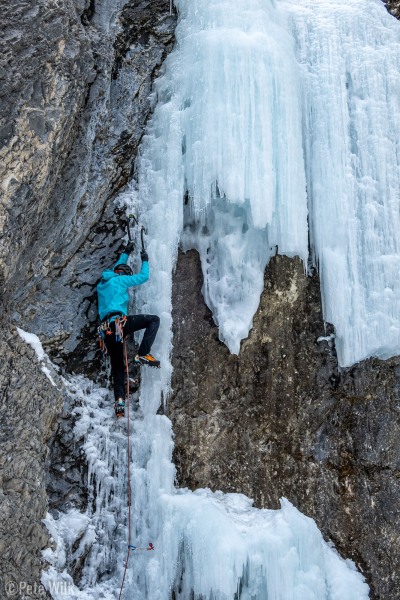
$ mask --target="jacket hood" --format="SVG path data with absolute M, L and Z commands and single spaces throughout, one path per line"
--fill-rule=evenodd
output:
M 114 271 L 110 270 L 105 270 L 107 271 L 103 271 L 101 276 L 101 280 L 108 281 L 112 278 L 114 277 L 118 277 L 118 276 Z

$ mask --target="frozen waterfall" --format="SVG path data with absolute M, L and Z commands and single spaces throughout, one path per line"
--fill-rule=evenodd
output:
M 161 327 L 154 350 L 163 365 L 161 372 L 145 372 L 132 437 L 132 525 L 135 543 L 143 548 L 151 540 L 157 550 L 132 555 L 123 598 L 161 600 L 199 598 L 203 600 L 347 600 L 368 599 L 368 588 L 352 563 L 341 558 L 322 538 L 315 524 L 284 500 L 280 511 L 257 510 L 241 495 L 175 489 L 171 424 L 167 418 L 156 414 L 162 397 L 168 395 L 171 375 L 171 281 L 178 247 L 199 249 L 204 276 L 204 295 L 219 326 L 220 336 L 233 352 L 239 352 L 241 339 L 248 335 L 263 286 L 264 268 L 275 252 L 302 257 L 307 271 L 309 262 L 319 265 L 325 319 L 334 324 L 340 365 L 349 365 L 370 355 L 386 357 L 400 352 L 399 255 L 400 24 L 387 14 L 381 0 L 176 0 L 179 16 L 175 46 L 155 87 L 155 112 L 148 125 L 136 167 L 138 178 L 123 198 L 143 214 L 148 228 L 152 278 L 136 295 L 137 310 L 161 315 Z M 85 435 L 85 449 L 90 467 L 91 502 L 84 516 L 75 511 L 47 521 L 56 545 L 45 553 L 53 568 L 42 579 L 57 600 L 56 583 L 62 581 L 70 585 L 70 600 L 117 599 L 126 552 L 127 515 L 121 499 L 126 495 L 126 469 L 120 450 L 127 447 L 123 424 L 115 424 L 105 393 L 81 380 L 69 383 L 70 391 L 82 399 L 76 436 Z M 83 562 L 81 586 L 76 588 L 67 572 L 70 554 Z
M 141 407 L 133 413 L 132 463 L 130 467 L 132 482 L 132 521 L 133 543 L 144 550 L 150 540 L 154 545 L 155 551 L 140 550 L 132 553 L 122 598 L 126 600 L 190 600 L 300 600 L 368 600 L 368 587 L 351 561 L 342 559 L 330 544 L 324 541 L 313 520 L 304 516 L 284 499 L 280 510 L 259 510 L 252 507 L 252 501 L 242 495 L 198 490 L 193 493 L 186 489 L 177 490 L 174 486 L 175 469 L 171 461 L 172 449 L 171 422 L 164 416 L 157 415 L 145 408 L 150 380 L 142 384 Z M 83 446 L 89 466 L 89 504 L 85 514 L 73 509 L 66 513 L 47 517 L 46 522 L 52 537 L 53 548 L 45 550 L 44 556 L 51 566 L 42 574 L 42 581 L 55 600 L 113 600 L 118 599 L 127 550 L 127 506 L 126 421 L 115 421 L 111 400 L 104 389 L 98 388 L 82 377 L 74 377 L 66 381 L 67 390 L 76 400 L 74 436 L 79 443 L 84 438 Z M 81 565 L 80 585 L 75 585 L 67 570 L 76 564 Z
M 296 54 L 302 77 L 303 117 L 303 133 L 313 255 L 318 265 L 321 278 L 324 318 L 335 325 L 338 356 L 341 365 L 348 366 L 369 356 L 387 358 L 400 353 L 400 35 L 400 23 L 390 16 L 380 0 L 318 0 L 284 0 L 279 6 L 290 16 L 290 24 L 296 43 Z
M 263 286 L 264 267 L 275 252 L 302 257 L 306 269 L 310 239 L 312 261 L 318 265 L 321 277 L 324 318 L 335 325 L 339 363 L 344 367 L 372 355 L 384 358 L 400 353 L 400 83 L 400 24 L 388 14 L 380 0 L 283 0 L 277 4 L 271 0 L 191 0 L 178 0 L 179 18 L 176 47 L 166 61 L 165 72 L 156 85 L 157 107 L 144 140 L 138 165 L 140 198 L 154 237 L 152 258 L 165 280 L 164 294 L 169 298 L 171 274 L 179 241 L 184 249 L 196 247 L 200 252 L 204 277 L 204 295 L 218 325 L 221 338 L 235 354 L 239 352 L 241 339 L 248 335 Z M 154 279 L 152 293 L 161 284 Z

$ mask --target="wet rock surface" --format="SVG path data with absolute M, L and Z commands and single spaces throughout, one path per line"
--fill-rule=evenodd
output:
M 250 336 L 242 344 L 240 356 L 232 356 L 218 338 L 218 330 L 201 294 L 203 280 L 197 252 L 192 251 L 179 256 L 173 291 L 173 321 L 174 333 L 172 397 L 169 402 L 169 413 L 175 434 L 175 457 L 180 485 L 195 489 L 201 487 L 243 493 L 254 499 L 257 507 L 279 508 L 279 497 L 286 497 L 304 513 L 314 518 L 325 536 L 333 541 L 343 556 L 352 558 L 366 576 L 372 590 L 371 597 L 388 600 L 400 598 L 399 547 L 397 542 L 400 526 L 400 358 L 383 361 L 371 359 L 343 371 L 338 369 L 330 325 L 325 328 L 321 311 L 318 276 L 306 277 L 300 260 L 276 256 L 265 270 L 265 287 Z

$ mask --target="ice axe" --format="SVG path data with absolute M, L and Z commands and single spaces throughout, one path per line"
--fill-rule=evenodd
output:
M 139 224 L 137 219 L 133 214 L 129 214 L 127 217 L 127 224 L 128 238 L 131 243 L 133 241 L 132 237 L 131 228 L 131 220 L 133 220 L 138 226 Z
M 147 231 L 145 227 L 143 225 L 141 228 L 141 239 L 142 251 L 145 251 L 144 234 L 147 234 Z
M 133 220 L 137 225 L 139 228 L 139 223 L 137 218 L 132 214 L 127 215 L 128 229 L 128 235 L 129 241 L 133 241 L 130 226 L 131 220 Z M 142 251 L 145 251 L 144 235 L 147 234 L 147 230 L 143 225 L 141 228 L 141 239 Z

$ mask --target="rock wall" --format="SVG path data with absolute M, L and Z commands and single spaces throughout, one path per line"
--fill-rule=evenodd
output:
M 400 1 L 398 0 L 384 0 L 385 4 L 386 4 L 389 11 L 392 14 L 397 18 L 400 19 Z
M 0 598 L 7 597 L 5 585 L 14 581 L 19 587 L 12 597 L 44 598 L 38 586 L 42 549 L 50 542 L 41 522 L 49 505 L 54 509 L 85 504 L 85 467 L 78 452 L 69 450 L 70 408 L 62 399 L 62 380 L 53 373 L 56 389 L 44 375 L 33 352 L 15 333 L 15 325 L 38 334 L 55 362 L 63 368 L 95 375 L 97 366 L 95 331 L 96 311 L 94 289 L 100 271 L 116 259 L 124 232 L 121 209 L 112 201 L 131 178 L 136 152 L 152 109 L 151 86 L 173 44 L 176 17 L 169 14 L 169 2 L 164 0 L 35 0 L 17 0 L 2 6 L 3 37 L 0 41 L 0 278 L 2 339 L 0 343 L 1 429 L 0 476 Z M 284 495 L 317 520 L 326 535 L 364 567 L 378 597 L 400 598 L 394 564 L 397 554 L 395 535 L 398 512 L 398 458 L 395 444 L 398 422 L 398 363 L 394 360 L 383 363 L 371 361 L 339 374 L 332 346 L 314 341 L 324 331 L 320 313 L 318 280 L 305 278 L 298 262 L 277 258 L 269 267 L 263 302 L 240 358 L 228 356 L 200 294 L 201 276 L 196 256 L 190 254 L 179 259 L 174 292 L 175 308 L 174 394 L 170 407 L 176 433 L 176 455 L 182 484 L 242 491 L 255 498 L 258 505 L 276 506 L 280 495 Z M 398 0 L 388 3 L 389 10 L 398 15 Z
M 151 109 L 151 84 L 174 40 L 175 17 L 169 15 L 169 4 L 159 0 L 155 2 L 110 2 L 103 0 L 89 3 L 65 1 L 60 3 L 42 0 L 34 10 L 21 0 L 17 5 L 16 20 L 9 14 L 10 41 L 19 22 L 19 43 L 11 43 L 7 51 L 13 55 L 7 68 L 7 80 L 13 104 L 2 103 L 8 115 L 4 126 L 9 134 L 3 141 L 2 155 L 6 158 L 0 172 L 4 192 L 0 209 L 3 226 L 3 244 L 0 248 L 0 265 L 3 275 L 3 318 L 23 326 L 28 323 L 43 340 L 54 356 L 66 358 L 74 351 L 72 366 L 80 365 L 83 357 L 92 359 L 86 344 L 96 319 L 93 291 L 101 270 L 115 261 L 125 230 L 118 218 L 121 212 L 112 201 L 131 176 L 136 151 Z M 36 60 L 25 61 L 28 48 Z M 38 113 L 42 116 L 32 120 L 26 116 Z M 83 348 L 76 350 L 76 346 L 83 337 Z M 38 119 L 46 132 L 38 129 Z
M 95 285 L 102 270 L 115 261 L 126 229 L 121 219 L 123 212 L 113 201 L 132 175 L 134 159 L 148 117 L 152 109 L 151 85 L 173 43 L 176 17 L 169 14 L 169 3 L 162 0 L 148 1 L 68 0 L 38 0 L 34 3 L 18 0 L 2 7 L 3 36 L 0 49 L 0 279 L 0 320 L 4 334 L 1 346 L 0 384 L 2 388 L 2 446 L 0 455 L 1 509 L 0 554 L 0 598 L 7 598 L 5 585 L 12 580 L 18 586 L 12 597 L 44 598 L 40 586 L 41 549 L 49 544 L 48 535 L 41 522 L 49 506 L 45 490 L 46 478 L 51 509 L 85 504 L 85 471 L 79 453 L 68 451 L 69 432 L 72 425 L 67 404 L 62 413 L 62 402 L 37 365 L 37 359 L 15 333 L 15 325 L 37 334 L 55 362 L 64 368 L 92 374 L 97 373 L 97 357 Z
M 50 374 L 57 387 L 53 385 L 41 369 L 34 351 L 15 333 L 6 330 L 0 342 L 0 413 L 1 417 L 0 444 L 0 598 L 44 597 L 44 591 L 40 586 L 40 572 L 43 567 L 40 551 L 49 545 L 48 535 L 41 521 L 47 512 L 47 495 L 44 483 L 47 470 L 48 442 L 55 428 L 62 404 L 61 381 L 53 369 Z M 29 593 L 30 588 L 36 592 Z
M 325 536 L 333 541 L 343 556 L 353 558 L 371 585 L 372 597 L 387 600 L 400 598 L 399 548 L 400 508 L 400 358 L 382 362 L 373 358 L 344 371 L 338 369 L 331 326 L 323 326 L 318 276 L 306 277 L 300 260 L 276 256 L 265 270 L 265 287 L 249 338 L 242 342 L 240 356 L 232 356 L 218 338 L 218 330 L 201 294 L 203 280 L 198 255 L 193 251 L 179 256 L 173 287 L 173 323 L 174 332 L 172 397 L 169 402 L 169 413 L 175 434 L 175 455 L 179 484 L 193 489 L 205 487 L 226 492 L 241 492 L 254 499 L 257 507 L 279 508 L 279 497 L 286 497 L 303 512 L 315 519 Z

